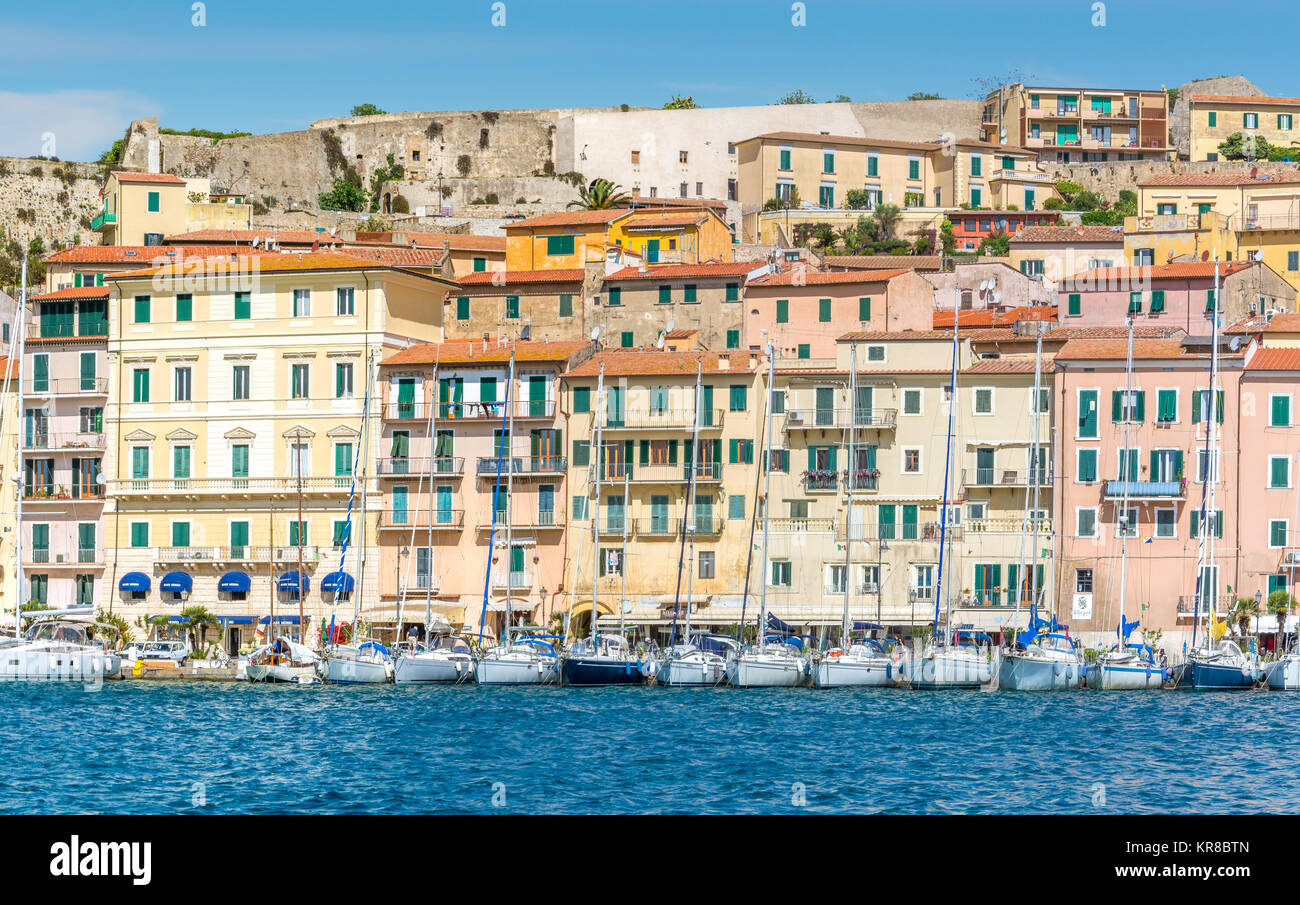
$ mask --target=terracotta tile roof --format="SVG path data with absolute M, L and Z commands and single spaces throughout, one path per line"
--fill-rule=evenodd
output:
M 1252 177 L 1247 173 L 1172 173 L 1155 175 L 1139 182 L 1139 187 L 1176 186 L 1237 186 L 1255 184 L 1282 183 L 1286 184 L 1300 182 L 1300 171 L 1288 170 L 1274 173 L 1261 173 L 1256 177 Z
M 1288 97 L 1254 96 L 1211 94 L 1193 94 L 1190 98 L 1191 102 L 1250 104 L 1279 105 L 1293 105 L 1300 106 L 1300 98 Z
M 831 271 L 841 268 L 854 269 L 890 269 L 907 268 L 920 271 L 940 271 L 942 267 L 942 257 L 935 255 L 869 255 L 865 256 L 845 255 L 828 255 L 822 258 L 822 267 Z
M 707 212 L 657 213 L 646 214 L 636 210 L 632 219 L 623 228 L 627 230 L 652 230 L 696 226 L 700 225 L 711 214 Z
M 614 221 L 631 215 L 634 211 L 624 208 L 591 211 L 585 210 L 563 211 L 510 222 L 502 225 L 505 230 L 559 226 L 591 226 L 606 225 Z
M 1088 225 L 1071 226 L 1065 225 L 1053 226 L 1025 226 L 1012 235 L 1010 241 L 1014 243 L 1064 243 L 1077 242 L 1100 243 L 1116 243 L 1122 245 L 1124 238 L 1123 227 Z
M 236 245 L 222 246 L 207 246 L 197 249 L 161 246 L 125 246 L 79 245 L 50 254 L 44 259 L 47 264 L 56 263 L 118 264 L 133 263 L 152 265 L 156 259 L 169 260 L 182 256 L 190 257 L 207 255 L 246 254 L 250 253 L 249 247 Z
M 562 363 L 591 344 L 585 340 L 555 341 L 551 342 L 515 341 L 500 343 L 495 339 L 489 338 L 486 343 L 479 339 L 446 341 L 441 343 L 421 343 L 395 353 L 381 362 L 381 367 L 439 364 L 501 364 L 509 361 L 512 351 L 517 362 L 551 362 Z
M 1289 371 L 1300 370 L 1300 348 L 1274 348 L 1265 347 L 1257 349 L 1246 365 L 1246 370 L 1285 370 Z
M 557 283 L 582 282 L 585 276 L 585 270 L 580 268 L 542 270 L 521 270 L 471 273 L 460 277 L 458 281 L 462 286 L 474 286 L 511 285 L 535 283 Z
M 505 253 L 507 246 L 506 236 L 489 236 L 469 234 L 425 232 L 409 232 L 405 234 L 409 241 L 421 246 L 435 246 L 441 248 L 446 241 L 453 250 L 496 252 Z
M 644 273 L 636 266 L 625 267 L 605 277 L 605 281 L 644 280 L 667 280 L 691 278 L 705 279 L 744 276 L 753 270 L 766 265 L 765 261 L 758 260 L 729 263 L 679 264 L 649 265 Z
M 697 334 L 699 331 L 696 329 L 677 329 L 666 332 L 665 339 L 685 339 Z
M 1124 361 L 1127 357 L 1127 339 L 1087 339 L 1069 341 L 1056 352 L 1056 360 L 1078 359 L 1083 360 L 1111 360 Z M 1185 357 L 1183 342 L 1180 338 L 1134 339 L 1133 359 L 1164 359 Z
M 379 247 L 371 246 L 352 246 L 345 249 L 347 254 L 379 262 L 389 266 L 400 267 L 437 267 L 442 263 L 445 253 L 441 248 L 413 248 L 398 246 Z
M 903 331 L 866 331 L 846 333 L 837 338 L 836 342 L 896 341 L 905 340 L 927 340 L 944 339 L 951 340 L 953 335 L 952 330 L 907 330 Z
M 110 291 L 108 286 L 98 286 L 96 287 L 69 287 L 41 295 L 29 297 L 29 301 L 36 302 L 66 300 L 99 299 L 107 299 Z
M 980 359 L 964 369 L 962 373 L 973 374 L 1004 374 L 1033 373 L 1035 369 L 1035 359 L 1031 357 L 1016 357 L 1012 358 Z M 1052 358 L 1045 356 L 1042 363 L 1041 373 L 1048 374 L 1054 372 L 1055 368 Z
M 959 326 L 963 328 L 987 327 L 1017 323 L 1021 321 L 1056 321 L 1058 316 L 1058 306 L 1024 306 L 1006 309 L 978 309 L 961 311 L 957 321 Z M 953 327 L 955 313 L 951 310 L 933 311 L 932 318 L 932 326 L 936 329 Z
M 119 182 L 170 184 L 185 184 L 185 180 L 172 174 L 162 173 L 150 173 L 126 171 L 112 171 L 112 176 L 117 178 Z
M 976 329 L 966 333 L 966 338 L 972 342 L 1012 342 L 1016 341 L 1033 342 L 1035 337 L 1019 334 L 1013 329 L 1005 327 L 991 327 L 980 329 Z
M 726 202 L 718 199 L 693 199 L 652 197 L 636 194 L 632 194 L 628 203 L 623 206 L 629 209 L 639 210 L 670 209 L 699 209 L 717 212 L 726 210 Z
M 597 377 L 603 364 L 606 378 L 622 376 L 649 375 L 694 375 L 701 364 L 705 373 L 751 375 L 750 360 L 759 361 L 758 353 L 745 351 L 715 352 L 689 350 L 681 351 L 666 351 L 642 349 L 606 349 L 567 372 L 566 377 Z M 734 362 L 730 367 L 719 366 L 723 360 Z
M 0 379 L 15 379 L 18 375 L 17 361 L 5 356 L 0 356 Z
M 256 256 L 258 271 L 263 274 L 284 272 L 345 271 L 383 269 L 396 269 L 387 265 L 338 251 L 304 252 L 261 254 Z M 229 268 L 221 265 L 232 263 L 221 258 L 189 256 L 180 262 L 146 270 L 107 275 L 105 280 L 133 280 L 156 275 L 200 275 L 208 273 L 219 274 L 229 272 Z
M 865 270 L 827 273 L 799 268 L 794 268 L 783 273 L 766 275 L 750 281 L 751 286 L 785 286 L 871 283 L 884 282 L 912 271 L 899 269 L 889 270 Z
M 1189 261 L 1138 267 L 1124 267 L 1098 268 L 1079 272 L 1067 278 L 1065 282 L 1091 282 L 1095 288 L 1099 283 L 1167 279 L 1196 279 L 1213 278 L 1216 263 L 1209 261 Z M 1257 262 L 1245 261 L 1221 262 L 1218 265 L 1221 278 L 1255 265 Z
M 256 238 L 261 239 L 263 244 L 272 239 L 281 245 L 342 245 L 342 241 L 335 236 L 331 236 L 326 232 L 318 232 L 311 230 L 276 230 L 270 229 L 258 230 L 252 229 L 244 230 L 204 229 L 169 236 L 164 239 L 164 245 L 181 245 L 196 244 L 200 245 L 219 244 L 249 245 Z
M 1268 321 L 1265 317 L 1258 315 L 1249 315 L 1223 329 L 1223 333 L 1227 335 L 1245 335 L 1262 332 L 1266 328 Z
M 1263 329 L 1267 332 L 1300 332 L 1300 313 L 1288 313 L 1275 314 Z
M 1126 338 L 1129 330 L 1126 326 L 1088 326 L 1084 327 L 1064 326 L 1050 330 L 1044 337 L 1044 341 L 1065 342 L 1073 340 L 1088 340 Z M 1174 326 L 1134 325 L 1134 338 L 1159 338 L 1180 337 L 1186 333 L 1183 329 Z
M 787 131 L 776 131 L 755 136 L 745 141 L 761 140 L 772 141 L 800 141 L 832 145 L 845 145 L 867 147 L 875 147 L 906 150 L 933 151 L 943 147 L 940 143 L 930 142 L 914 142 L 898 141 L 861 137 Z

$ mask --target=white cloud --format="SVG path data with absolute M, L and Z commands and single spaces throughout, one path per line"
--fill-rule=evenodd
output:
M 23 157 L 39 155 L 54 156 L 71 161 L 93 161 L 116 140 L 124 135 L 129 122 L 134 119 L 157 114 L 159 110 L 155 102 L 131 93 L 120 91 L 64 90 L 40 93 L 0 92 L 0 155 Z M 46 146 L 46 134 L 53 135 L 54 149 L 51 153 Z

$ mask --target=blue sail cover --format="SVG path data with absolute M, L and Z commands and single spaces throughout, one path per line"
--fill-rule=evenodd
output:
M 1117 627 L 1117 636 L 1122 640 L 1127 640 L 1133 630 L 1139 626 L 1140 623 L 1137 619 L 1131 622 L 1122 617 L 1121 622 Z
M 694 638 L 694 642 L 701 651 L 725 656 L 734 645 L 734 640 L 726 636 L 717 636 L 701 633 Z
M 789 635 L 797 634 L 795 628 L 779 619 L 769 612 L 767 618 L 767 631 Z

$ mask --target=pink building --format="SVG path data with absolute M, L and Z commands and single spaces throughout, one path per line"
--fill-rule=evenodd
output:
M 1208 335 L 1210 329 L 1209 315 L 1213 305 L 1214 262 L 1177 262 L 1164 265 L 1092 269 L 1073 275 L 1063 282 L 1058 299 L 1061 325 L 1121 325 L 1130 314 L 1138 324 L 1165 325 L 1181 328 L 1191 335 Z M 1262 262 L 1219 262 L 1220 294 L 1219 308 L 1225 324 L 1273 309 L 1291 311 L 1295 306 L 1295 290 L 1282 277 Z
M 837 337 L 852 332 L 893 332 L 931 329 L 934 304 L 934 290 L 924 278 L 910 270 L 863 271 L 828 273 L 807 271 L 797 266 L 781 273 L 749 280 L 744 297 L 746 347 L 761 350 L 769 338 L 775 343 L 780 358 L 801 359 L 835 359 Z
M 1080 339 L 1067 342 L 1056 354 L 1058 517 L 1057 597 L 1061 619 L 1088 643 L 1111 643 L 1119 619 L 1121 538 L 1118 518 L 1126 491 L 1130 507 L 1125 614 L 1147 628 L 1164 631 L 1163 647 L 1175 653 L 1192 629 L 1197 566 L 1201 553 L 1201 527 L 1197 521 L 1207 474 L 1215 483 L 1213 530 L 1217 566 L 1208 577 L 1218 613 L 1225 614 L 1235 598 L 1264 586 L 1263 574 L 1252 572 L 1252 558 L 1236 551 L 1259 545 L 1260 533 L 1242 513 L 1262 507 L 1262 490 L 1241 488 L 1238 435 L 1247 430 L 1238 393 L 1245 353 L 1221 347 L 1218 402 L 1212 405 L 1208 396 L 1210 342 L 1184 337 L 1134 340 L 1132 392 L 1126 391 L 1126 339 Z M 1212 420 L 1219 432 L 1217 462 L 1208 462 L 1205 434 Z

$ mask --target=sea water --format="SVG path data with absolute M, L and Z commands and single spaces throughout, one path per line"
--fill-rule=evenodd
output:
M 279 686 L 243 683 L 119 681 L 86 691 L 81 685 L 0 683 L 0 813 L 605 813 L 999 813 L 1300 812 L 1300 781 L 1294 772 L 1300 695 L 1282 693 L 1102 692 L 1013 693 L 862 690 L 379 686 Z

